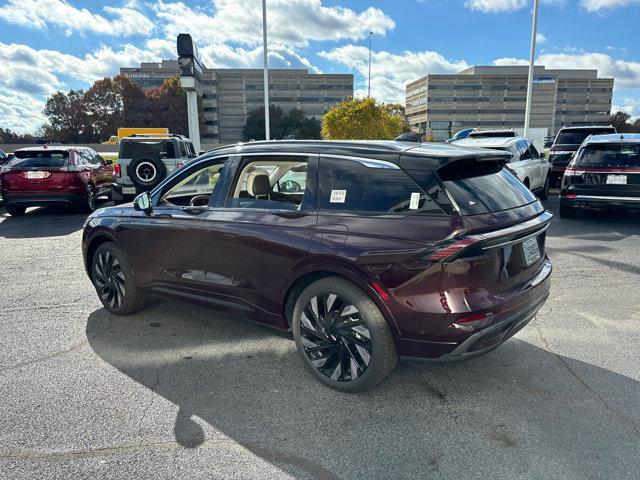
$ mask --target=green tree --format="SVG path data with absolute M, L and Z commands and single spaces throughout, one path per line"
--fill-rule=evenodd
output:
M 75 143 L 90 142 L 96 140 L 96 135 L 93 129 L 89 114 L 84 103 L 84 90 L 71 90 L 67 93 L 61 92 L 55 92 L 46 102 L 45 107 L 43 112 L 48 119 L 48 123 L 43 127 L 45 136 L 64 143 Z
M 271 105 L 269 109 L 270 135 L 272 139 L 285 139 L 289 138 L 300 139 L 320 139 L 320 122 L 314 118 L 306 117 L 301 109 L 294 109 L 286 112 L 280 107 Z M 243 136 L 244 140 L 265 140 L 264 108 L 262 107 L 251 111 L 248 116 L 243 131 Z
M 640 118 L 632 122 L 632 117 L 627 112 L 619 111 L 614 114 L 610 116 L 610 124 L 615 127 L 618 132 L 623 133 L 640 133 Z
M 378 105 L 372 97 L 363 99 L 348 99 L 335 105 L 324 115 L 322 123 L 322 136 L 326 139 L 345 139 L 378 140 L 392 139 L 402 133 L 403 127 L 403 118 L 398 114 L 392 114 L 382 105 Z

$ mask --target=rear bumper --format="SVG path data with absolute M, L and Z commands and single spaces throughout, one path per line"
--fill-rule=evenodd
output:
M 618 196 L 594 195 L 579 195 L 579 194 L 574 197 L 569 197 L 561 196 L 560 205 L 574 208 L 597 209 L 617 209 L 640 210 L 640 197 Z
M 552 271 L 552 263 L 546 258 L 540 270 L 519 293 L 516 299 L 511 298 L 509 308 L 496 315 L 491 324 L 483 328 L 470 332 L 461 330 L 458 337 L 447 342 L 418 341 L 405 339 L 401 337 L 396 340 L 400 356 L 406 360 L 420 360 L 425 361 L 448 362 L 466 360 L 486 353 L 494 349 L 503 343 L 525 326 L 536 314 L 548 297 L 550 288 L 550 279 Z
M 15 194 L 9 194 L 5 193 L 3 196 L 4 203 L 24 207 L 55 205 L 70 205 L 82 202 L 85 197 L 71 193 L 57 193 L 53 194 L 41 193 L 33 193 L 27 194 L 23 193 Z

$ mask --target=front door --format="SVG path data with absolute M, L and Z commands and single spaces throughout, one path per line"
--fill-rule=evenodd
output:
M 209 208 L 209 200 L 216 190 L 226 159 L 213 159 L 200 161 L 185 168 L 160 190 L 153 195 L 153 210 L 149 213 L 139 212 L 123 227 L 124 231 L 119 236 L 125 244 L 136 278 L 142 285 L 159 294 L 170 297 L 206 303 L 207 299 L 204 277 L 205 245 L 202 227 Z
M 221 199 L 219 206 L 206 212 L 204 224 L 206 250 L 205 280 L 211 301 L 218 309 L 280 327 L 286 327 L 282 320 L 279 301 L 283 286 L 296 270 L 302 268 L 317 221 L 316 203 L 317 155 L 254 155 L 241 157 L 226 198 Z

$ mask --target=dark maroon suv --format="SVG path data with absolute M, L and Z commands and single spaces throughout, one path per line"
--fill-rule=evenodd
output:
M 438 360 L 461 360 L 485 353 L 498 346 L 529 322 L 547 298 L 552 267 L 545 254 L 545 233 L 551 217 L 534 195 L 504 167 L 508 152 L 443 145 L 417 145 L 395 142 L 331 142 L 278 141 L 234 145 L 209 152 L 168 177 L 150 192 L 138 195 L 134 204 L 102 209 L 89 216 L 82 239 L 86 269 L 105 308 L 116 314 L 129 314 L 141 308 L 148 294 L 200 303 L 224 313 L 292 331 L 301 359 L 315 376 L 330 387 L 349 392 L 364 391 L 389 376 L 399 356 Z

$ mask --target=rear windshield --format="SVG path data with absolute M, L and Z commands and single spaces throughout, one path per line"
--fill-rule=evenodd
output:
M 473 132 L 469 134 L 469 138 L 497 138 L 514 137 L 516 136 L 515 132 L 505 131 L 496 132 L 492 132 L 486 131 L 488 132 Z
M 175 151 L 173 142 L 164 140 L 165 141 L 151 141 L 147 142 L 135 141 L 137 142 L 127 141 L 121 142 L 121 151 L 119 156 L 120 158 L 133 159 L 141 157 L 151 157 L 163 159 L 170 158 L 177 158 L 178 156 Z
M 10 162 L 10 167 L 23 168 L 50 168 L 63 167 L 68 165 L 69 151 L 44 151 L 40 152 L 36 151 L 16 151 Z
M 567 144 L 580 145 L 588 136 L 593 135 L 615 133 L 615 129 L 608 127 L 601 128 L 586 129 L 572 130 L 568 129 L 560 131 L 555 142 L 557 144 Z
M 612 168 L 623 167 L 640 168 L 640 144 L 592 144 L 581 149 L 577 157 L 572 165 L 587 168 L 591 167 L 598 168 Z
M 476 163 L 462 165 L 459 161 L 454 167 L 438 172 L 446 189 L 458 205 L 461 215 L 474 215 L 502 211 L 526 205 L 536 201 L 534 194 L 506 169 L 501 164 L 493 163 L 488 164 Z

